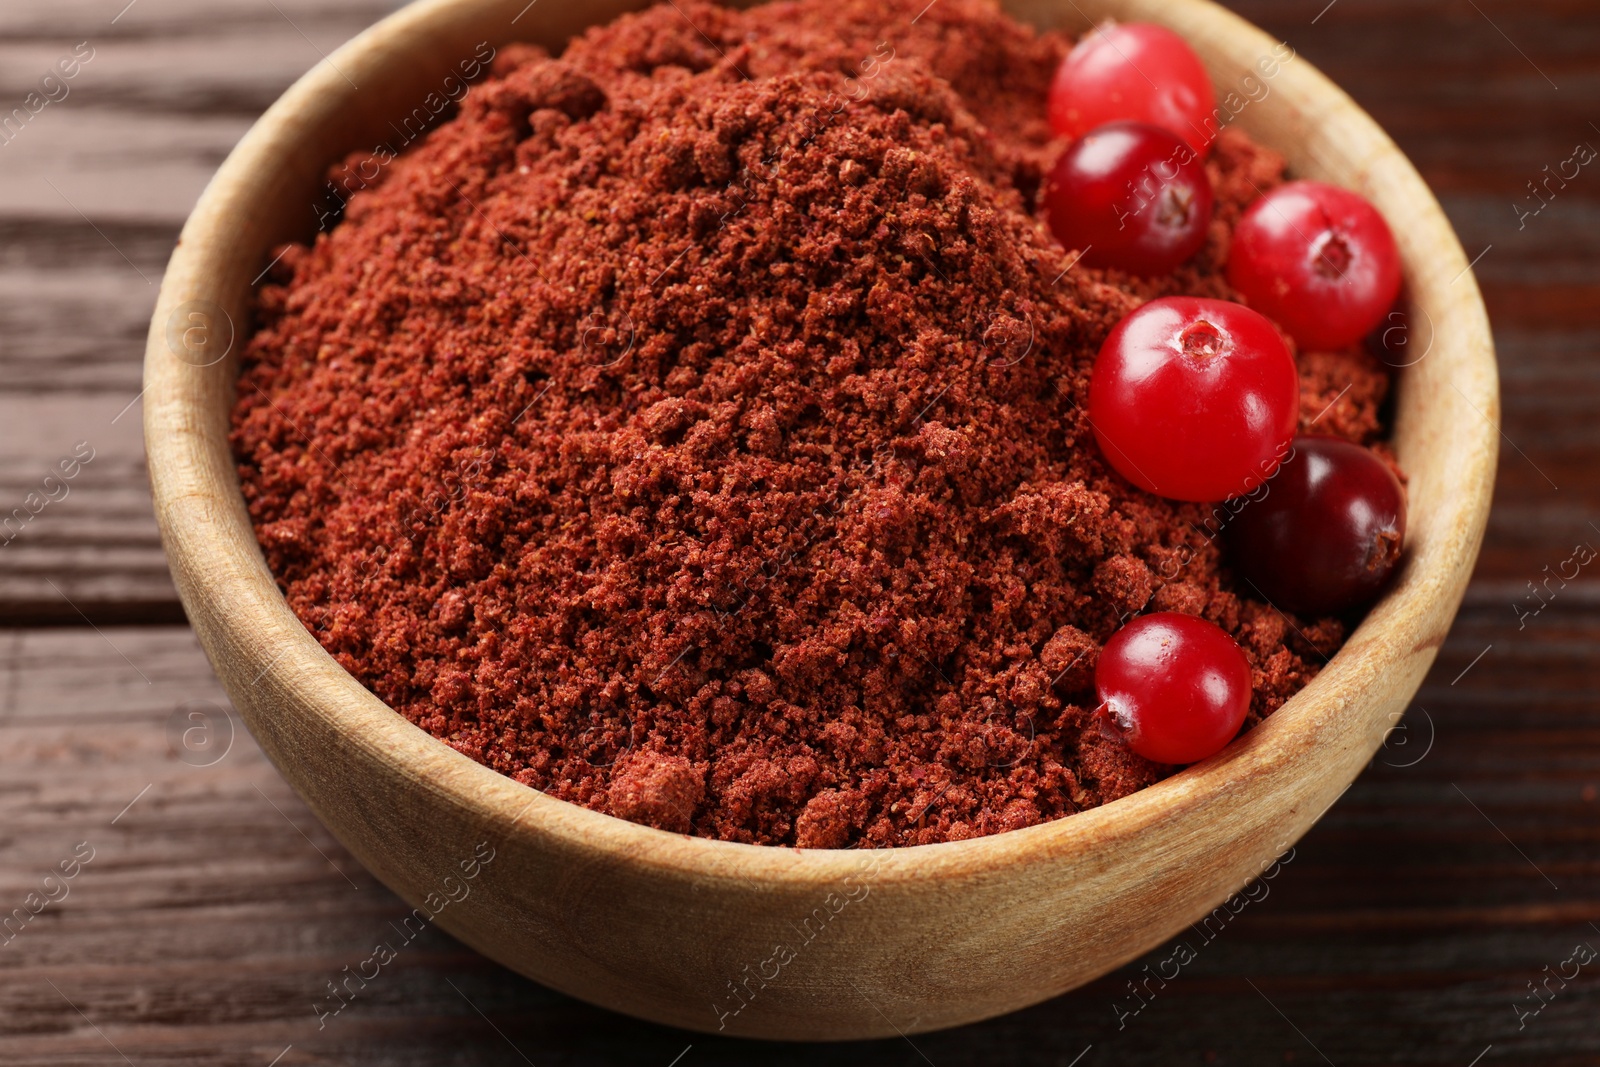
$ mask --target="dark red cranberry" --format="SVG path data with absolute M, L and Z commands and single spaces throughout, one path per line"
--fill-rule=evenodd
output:
M 1307 616 L 1337 614 L 1372 602 L 1389 583 L 1401 554 L 1406 526 L 1406 494 L 1390 467 L 1368 449 L 1338 437 L 1305 434 L 1295 439 L 1293 452 L 1258 493 L 1228 524 L 1227 535 L 1233 566 L 1275 606 Z

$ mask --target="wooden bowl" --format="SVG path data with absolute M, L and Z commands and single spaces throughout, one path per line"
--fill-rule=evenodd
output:
M 1389 138 L 1337 88 L 1298 57 L 1266 79 L 1258 65 L 1277 42 L 1206 0 L 1015 0 L 1012 12 L 1035 25 L 1081 28 L 1086 17 L 1165 22 L 1187 38 L 1207 61 L 1222 97 L 1250 71 L 1269 94 L 1244 106 L 1237 119 L 1255 138 L 1286 152 L 1297 175 L 1326 179 L 1365 193 L 1395 227 L 1415 316 L 1433 336 L 1412 341 L 1419 359 L 1400 376 L 1394 445 L 1411 478 L 1409 553 L 1399 581 L 1321 674 L 1273 717 L 1216 757 L 1115 803 L 1040 826 L 969 841 L 878 851 L 804 851 L 689 838 L 628 823 L 545 796 L 465 758 L 392 711 L 331 659 L 287 607 L 261 557 L 241 495 L 228 445 L 230 403 L 250 289 L 277 243 L 311 236 L 325 168 L 351 150 L 372 145 L 481 42 L 536 41 L 552 46 L 639 3 L 610 0 L 427 0 L 384 20 L 311 71 L 268 111 L 226 161 L 188 221 L 166 275 L 146 348 L 145 429 L 155 504 L 172 570 L 188 614 L 229 695 L 268 755 L 337 838 L 381 880 L 460 940 L 541 983 L 614 1010 L 697 1030 L 786 1039 L 866 1038 L 949 1027 L 1021 1008 L 1082 984 L 1161 944 L 1245 885 L 1303 834 L 1362 770 L 1425 675 L 1458 607 L 1484 531 L 1498 444 L 1497 378 L 1487 317 L 1467 260 L 1433 196 Z

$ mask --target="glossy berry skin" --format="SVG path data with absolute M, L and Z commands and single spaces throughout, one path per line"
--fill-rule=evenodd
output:
M 1405 491 L 1387 465 L 1367 449 L 1343 439 L 1324 435 L 1303 435 L 1294 441 L 1294 451 L 1270 482 L 1228 523 L 1227 536 L 1233 566 L 1275 606 L 1307 616 L 1332 615 L 1371 603 L 1389 583 L 1401 553 L 1406 527 Z
M 1215 93 L 1203 64 L 1190 46 L 1173 31 L 1151 23 L 1104 24 L 1084 36 L 1065 58 L 1056 72 L 1048 97 L 1049 121 L 1057 133 L 1073 139 L 1103 124 L 1120 121 L 1135 121 L 1159 126 L 1185 139 L 1198 153 L 1204 153 L 1216 133 Z
M 1113 635 L 1102 650 L 1094 674 L 1102 721 L 1140 755 L 1157 763 L 1184 764 L 1200 761 L 1218 752 L 1236 736 L 1249 709 L 1252 695 L 1252 670 L 1237 643 L 1216 625 L 1196 617 L 1170 611 L 1138 617 Z
M 1213 193 L 1202 158 L 1186 141 L 1160 127 L 1123 121 L 1098 127 L 1074 142 L 1059 158 L 1046 185 L 1045 201 L 1052 229 L 1064 247 L 1082 251 L 1081 261 L 1090 266 L 1115 268 L 1147 277 L 1171 272 L 1205 246 L 1213 205 Z
M 1132 483 L 1160 496 L 1187 501 L 1221 501 L 1250 491 L 1273 474 L 1290 449 L 1298 420 L 1299 386 L 1296 365 L 1280 335 L 1263 316 L 1237 303 L 1190 297 L 1169 297 L 1151 301 L 1124 318 L 1104 341 L 1093 370 L 1086 409 L 1101 450 L 1109 464 Z
M 1252 307 L 1278 322 L 1304 350 L 1337 350 L 1361 340 L 1383 320 L 1398 296 L 1402 279 L 1398 251 L 1389 227 L 1374 207 L 1358 194 L 1324 183 L 1296 180 L 1267 193 L 1248 208 L 1235 228 L 1227 279 Z

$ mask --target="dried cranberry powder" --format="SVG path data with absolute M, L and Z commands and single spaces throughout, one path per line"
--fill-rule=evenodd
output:
M 1253 670 L 1250 724 L 1280 706 L 1343 639 L 1338 621 L 1285 618 L 1242 592 L 1223 566 L 1215 509 L 1148 496 L 1106 467 L 1082 412 L 1095 352 L 1118 319 L 1154 295 L 1233 296 L 1220 272 L 1232 226 L 1250 200 L 1281 181 L 1282 159 L 1225 130 L 1207 167 L 1217 203 L 1206 246 L 1176 274 L 1139 283 L 1074 264 L 1052 238 L 1036 199 L 1054 154 L 1044 100 L 1068 40 L 1027 30 L 980 1 L 804 0 L 737 11 L 681 0 L 588 32 L 556 59 L 526 47 L 506 48 L 454 118 L 385 168 L 331 231 L 286 252 L 259 295 L 259 328 L 245 352 L 232 437 L 256 534 L 292 608 L 334 657 L 402 715 L 477 761 L 557 797 L 670 830 L 762 844 L 894 846 L 960 839 L 1034 824 L 1116 799 L 1169 773 L 1105 734 L 1093 718 L 1095 655 L 1127 616 L 1151 609 L 1203 615 L 1240 641 Z M 1373 359 L 1354 351 L 1302 358 L 1303 410 L 1324 413 L 1321 430 L 1370 439 L 1388 378 Z

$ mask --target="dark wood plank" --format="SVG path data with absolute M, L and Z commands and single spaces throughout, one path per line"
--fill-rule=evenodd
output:
M 0 100 L 8 113 L 60 59 L 82 43 L 92 52 L 60 101 L 49 105 L 0 148 L 0 428 L 0 520 L 14 518 L 0 549 L 0 622 L 171 622 L 183 618 L 159 546 L 143 469 L 138 397 L 144 339 L 158 281 L 181 224 L 216 167 L 254 119 L 300 74 L 391 7 L 378 1 L 317 4 L 306 0 L 266 0 L 218 5 L 184 0 L 139 0 L 133 5 L 71 0 L 59 4 L 19 3 L 0 7 Z M 42 479 L 82 441 L 95 457 L 61 500 L 34 512 Z

